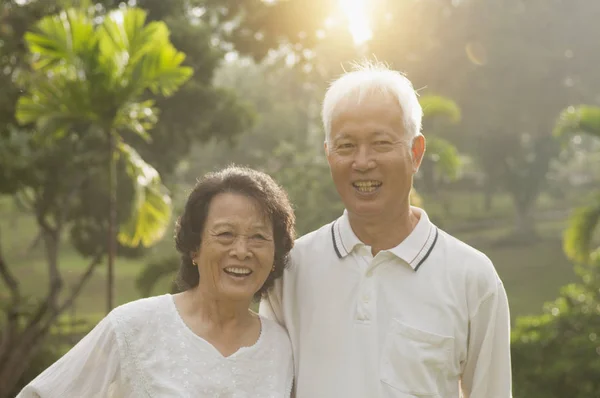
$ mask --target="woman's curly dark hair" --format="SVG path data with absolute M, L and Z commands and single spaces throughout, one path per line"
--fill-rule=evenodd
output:
M 183 213 L 178 220 L 175 231 L 176 250 L 181 254 L 181 262 L 176 284 L 182 290 L 186 290 L 196 287 L 199 282 L 199 274 L 198 267 L 194 265 L 191 253 L 201 250 L 201 239 L 211 201 L 217 195 L 223 193 L 236 193 L 254 199 L 272 222 L 275 249 L 274 254 L 274 268 L 259 291 L 254 295 L 257 299 L 263 296 L 273 285 L 275 280 L 283 275 L 284 270 L 288 262 L 289 253 L 294 244 L 295 232 L 295 216 L 286 192 L 268 175 L 262 172 L 244 167 L 230 166 L 222 170 L 206 174 L 196 185 L 188 197 Z

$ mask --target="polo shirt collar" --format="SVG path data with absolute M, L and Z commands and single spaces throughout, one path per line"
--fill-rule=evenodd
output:
M 385 251 L 390 252 L 410 265 L 416 271 L 427 258 L 435 246 L 439 232 L 437 228 L 429 219 L 425 211 L 419 208 L 411 206 L 411 210 L 420 213 L 420 218 L 417 224 L 411 233 L 400 244 L 395 247 Z M 347 210 L 344 210 L 343 215 L 333 223 L 331 232 L 334 249 L 339 259 L 345 257 L 349 254 L 358 246 L 364 245 L 355 234 L 352 229 L 349 220 Z

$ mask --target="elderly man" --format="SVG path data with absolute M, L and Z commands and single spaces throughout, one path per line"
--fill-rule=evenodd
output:
M 510 398 L 511 394 L 510 327 L 509 311 L 505 289 L 492 263 L 485 255 L 437 228 L 429 219 L 425 211 L 410 205 L 409 198 L 414 175 L 418 170 L 425 151 L 425 139 L 421 133 L 422 110 L 412 85 L 404 76 L 381 65 L 366 65 L 343 75 L 330 86 L 323 101 L 322 116 L 326 136 L 325 150 L 334 183 L 346 209 L 338 219 L 297 240 L 289 266 L 282 281 L 261 304 L 261 313 L 276 320 L 287 329 L 294 349 L 296 382 L 295 393 L 297 398 L 370 397 Z

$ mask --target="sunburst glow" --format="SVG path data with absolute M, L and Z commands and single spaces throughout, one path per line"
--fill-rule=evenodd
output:
M 348 27 L 356 45 L 360 45 L 366 42 L 372 38 L 372 32 L 369 25 L 368 10 L 369 0 L 339 0 L 339 5 L 346 17 L 348 22 Z

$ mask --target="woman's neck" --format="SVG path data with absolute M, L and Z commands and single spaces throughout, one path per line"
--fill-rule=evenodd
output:
M 248 309 L 250 301 L 219 300 L 213 295 L 208 294 L 198 287 L 182 293 L 175 295 L 175 303 L 181 317 L 190 330 L 208 342 L 224 356 L 226 357 L 238 351 L 240 347 L 254 345 L 260 336 L 261 330 L 261 323 L 259 317 Z
M 199 286 L 193 289 L 188 290 L 186 299 L 187 305 L 187 314 L 205 325 L 209 325 L 217 329 L 233 329 L 246 327 L 252 322 L 254 317 L 249 310 L 250 301 L 240 300 L 231 300 L 220 298 L 215 295 L 205 291 Z

